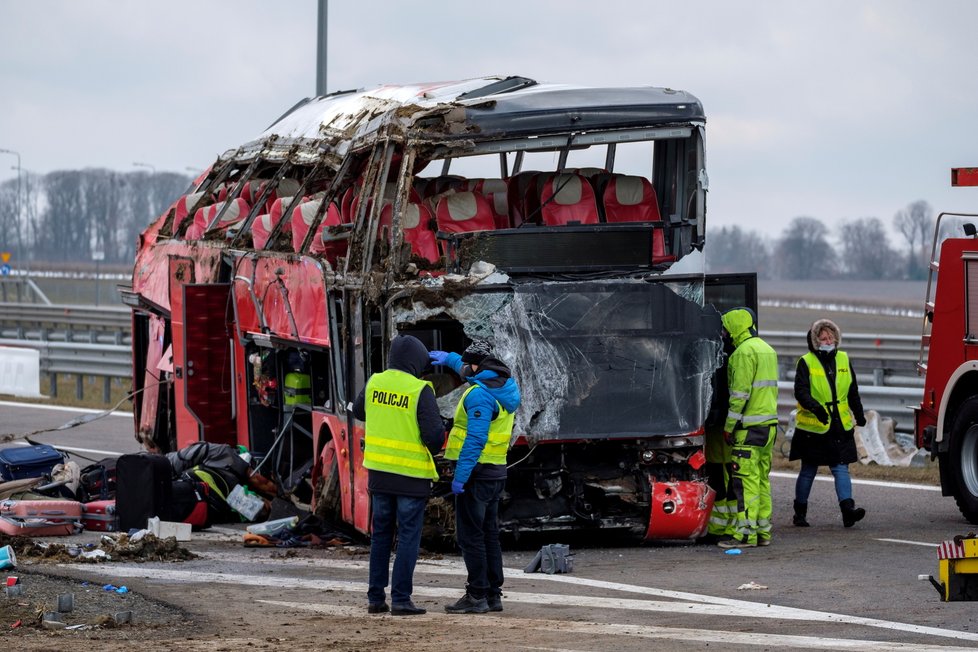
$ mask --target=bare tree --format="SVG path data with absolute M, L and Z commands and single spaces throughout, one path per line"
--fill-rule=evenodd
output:
M 786 279 L 804 279 L 827 278 L 834 275 L 836 268 L 836 253 L 827 240 L 828 229 L 819 219 L 803 216 L 794 218 L 786 228 L 775 246 L 776 262 L 780 277 Z
M 926 277 L 926 273 L 931 240 L 933 236 L 934 222 L 932 207 L 925 200 L 917 200 L 896 213 L 893 219 L 894 225 L 904 238 L 908 248 L 906 276 L 911 279 L 921 279 Z
M 846 274 L 855 278 L 876 280 L 892 277 L 892 269 L 897 256 L 889 243 L 883 223 L 878 218 L 868 217 L 844 222 L 840 228 L 840 240 L 842 247 L 842 265 Z
M 708 236 L 707 253 L 707 267 L 710 272 L 719 273 L 756 272 L 760 278 L 770 278 L 771 273 L 770 266 L 771 258 L 769 245 L 757 231 L 747 231 L 736 225 L 715 230 Z

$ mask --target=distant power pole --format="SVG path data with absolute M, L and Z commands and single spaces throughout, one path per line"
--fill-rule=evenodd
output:
M 316 93 L 318 97 L 327 94 L 327 34 L 328 12 L 328 0 L 318 0 L 318 27 L 317 50 L 317 72 Z

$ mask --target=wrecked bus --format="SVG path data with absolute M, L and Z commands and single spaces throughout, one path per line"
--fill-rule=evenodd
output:
M 200 440 L 247 446 L 261 472 L 276 479 L 282 495 L 367 533 L 369 524 L 366 470 L 362 468 L 363 426 L 347 407 L 371 373 L 384 369 L 389 341 L 398 333 L 412 334 L 432 349 L 462 351 L 472 339 L 487 339 L 515 373 L 523 395 L 508 456 L 509 477 L 500 507 L 501 530 L 512 534 L 589 529 L 623 534 L 637 540 L 691 538 L 703 534 L 712 502 L 704 471 L 704 427 L 711 403 L 712 379 L 723 363 L 718 308 L 756 304 L 753 276 L 713 277 L 704 274 L 706 191 L 703 109 L 688 92 L 655 87 L 589 88 L 547 84 L 513 76 L 343 92 L 301 101 L 252 141 L 225 153 L 141 236 L 130 289 L 122 294 L 133 310 L 134 412 L 137 439 L 148 449 L 170 451 Z M 449 534 L 453 524 L 448 488 L 437 486 L 428 509 L 428 535 Z M 444 416 L 450 416 L 462 391 L 458 378 L 433 370 L 430 376 Z

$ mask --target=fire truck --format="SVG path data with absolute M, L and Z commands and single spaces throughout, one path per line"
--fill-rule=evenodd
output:
M 928 280 L 919 371 L 925 375 L 924 395 L 920 406 L 915 408 L 915 442 L 938 460 L 943 496 L 953 496 L 964 517 L 971 523 L 978 524 L 978 243 L 976 239 L 978 214 L 941 213 L 936 221 Z M 978 186 L 978 168 L 952 169 L 952 186 Z
M 508 460 L 509 477 L 500 508 L 501 530 L 512 534 L 574 530 L 617 532 L 637 540 L 694 538 L 704 532 L 713 499 L 704 468 L 704 436 L 717 374 L 723 364 L 719 311 L 734 306 L 757 307 L 754 275 L 706 275 L 704 257 L 706 217 L 705 118 L 700 102 L 687 92 L 658 87 L 586 88 L 508 76 L 341 92 L 301 101 L 250 142 L 226 152 L 142 233 L 126 302 L 132 307 L 136 438 L 149 450 L 170 451 L 200 440 L 246 446 L 260 471 L 276 480 L 281 493 L 325 516 L 369 532 L 367 478 L 362 462 L 364 427 L 348 408 L 371 374 L 384 369 L 391 338 L 411 334 L 433 349 L 461 351 L 474 339 L 488 340 L 522 387 Z M 433 367 L 428 375 L 447 418 L 464 390 L 459 378 Z M 430 532 L 452 527 L 450 492 L 438 482 L 428 508 Z M 440 469 L 450 478 L 448 462 L 435 458 Z

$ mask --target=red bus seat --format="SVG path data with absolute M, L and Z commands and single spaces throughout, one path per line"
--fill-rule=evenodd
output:
M 412 253 L 433 263 L 438 263 L 441 254 L 435 234 L 431 227 L 432 214 L 425 204 L 411 202 L 406 206 L 401 219 L 401 226 L 403 233 L 403 240 L 410 244 Z M 392 224 L 393 206 L 389 204 L 382 209 L 378 230 L 378 238 L 386 236 L 390 242 L 390 228 Z
M 641 176 L 616 175 L 605 185 L 602 196 L 604 211 L 605 221 L 609 223 L 626 222 L 657 222 L 661 220 L 656 194 L 650 181 Z
M 561 226 L 573 223 L 584 224 L 597 224 L 599 220 L 593 189 L 584 177 L 576 174 L 559 174 L 545 181 L 540 197 L 543 223 L 552 226 Z
M 516 227 L 522 224 L 526 216 L 525 205 L 525 195 L 527 188 L 535 175 L 539 173 L 538 171 L 525 171 L 512 176 L 507 179 L 507 202 L 511 225 Z
M 239 198 L 229 202 L 221 202 L 200 208 L 196 211 L 193 224 L 187 229 L 186 240 L 200 239 L 219 213 L 223 212 L 219 222 L 209 228 L 218 229 L 222 232 L 245 219 L 251 207 L 247 202 Z M 228 209 L 223 210 L 226 204 Z
M 254 249 L 263 249 L 267 243 L 270 234 L 277 224 L 281 221 L 283 212 L 288 205 L 292 201 L 292 197 L 283 197 L 275 200 L 269 213 L 263 214 L 257 217 L 253 222 L 251 230 Z M 287 222 L 282 228 L 290 229 L 290 224 Z
M 452 194 L 442 197 L 438 204 L 435 215 L 439 231 L 454 233 L 494 230 L 495 224 L 492 209 L 484 196 L 470 191 L 465 191 Z
M 320 209 L 323 199 L 319 198 L 305 201 L 296 206 L 292 213 L 291 226 L 293 251 L 299 252 L 317 213 Z M 322 253 L 322 234 L 324 227 L 341 224 L 340 211 L 336 204 L 331 202 L 328 207 L 325 216 L 320 223 L 314 235 L 310 249 L 310 253 Z
M 176 201 L 174 208 L 174 216 L 172 228 L 172 232 L 176 234 L 190 215 L 190 211 L 206 193 L 200 192 L 185 195 Z
M 502 229 L 511 228 L 508 203 L 507 198 L 507 184 L 505 180 L 497 178 L 480 179 L 474 190 L 485 197 L 493 211 L 494 221 L 497 229 Z

